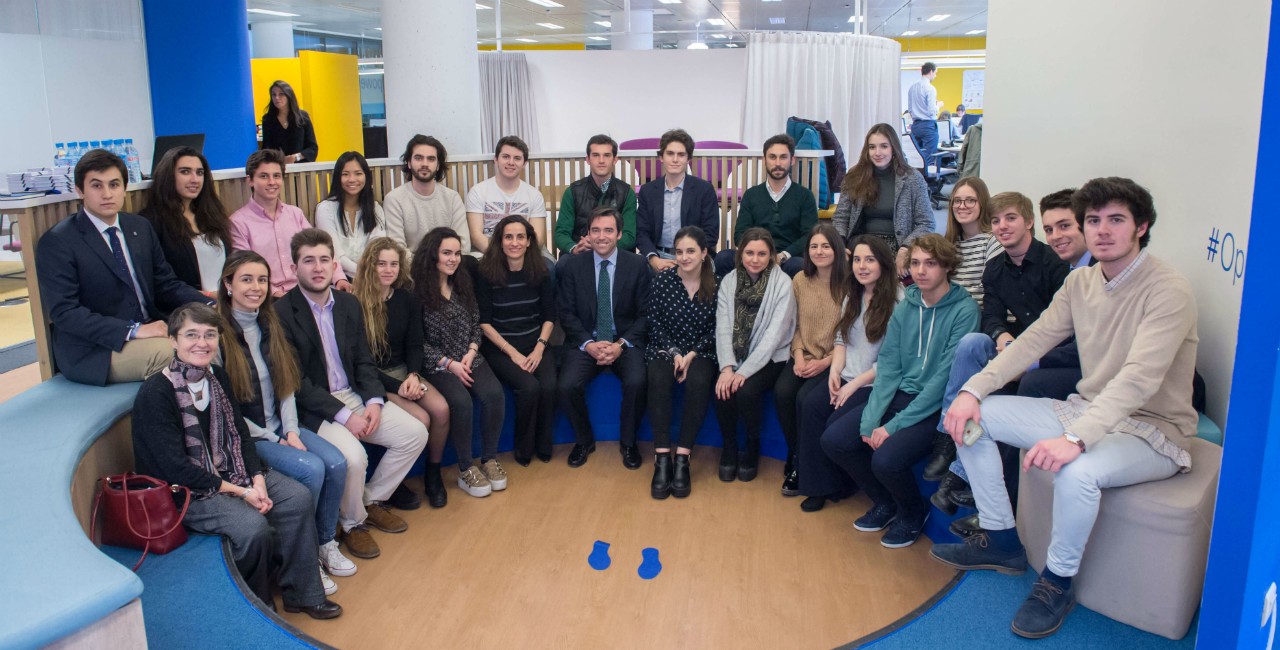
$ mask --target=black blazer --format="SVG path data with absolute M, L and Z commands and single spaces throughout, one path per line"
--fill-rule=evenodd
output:
M 111 352 L 122 350 L 135 313 L 137 300 L 132 281 L 118 267 L 109 246 L 82 210 L 52 227 L 41 237 L 36 252 L 36 265 L 41 298 L 51 329 L 53 357 L 59 370 L 73 382 L 105 386 L 109 373 Z M 210 303 L 209 299 L 177 278 L 166 260 L 156 235 L 148 220 L 122 211 L 117 218 L 145 303 L 147 321 L 166 319 L 173 309 L 190 302 Z
M 295 393 L 301 424 L 311 430 L 316 432 L 323 421 L 331 421 L 346 406 L 330 393 L 323 346 L 315 319 L 300 287 L 295 287 L 274 304 L 287 338 L 296 350 L 301 369 L 301 388 Z M 366 402 L 373 397 L 385 397 L 385 391 L 368 347 L 361 308 L 356 298 L 344 292 L 332 291 L 335 303 L 333 310 L 335 336 L 341 361 L 351 387 Z
M 318 146 L 313 125 L 306 111 L 301 111 L 302 117 L 299 125 L 291 123 L 287 128 L 280 125 L 275 109 L 262 116 L 262 132 L 261 149 L 278 149 L 287 155 L 302 153 L 302 162 L 313 162 L 317 160 Z
M 181 241 L 176 245 L 157 233 L 157 237 L 166 260 L 174 272 L 178 279 L 199 291 L 202 287 L 199 262 L 196 256 L 194 245 L 189 239 Z M 153 211 L 144 208 L 139 214 L 153 223 L 163 217 Z M 222 245 L 225 255 L 229 256 L 232 251 L 228 242 L 223 241 Z
M 565 333 L 565 343 L 577 348 L 593 338 L 597 311 L 595 269 L 595 256 L 588 251 L 578 255 L 570 256 L 556 276 L 558 301 L 561 325 Z M 651 276 L 647 262 L 637 254 L 619 250 L 612 283 L 614 324 L 620 338 L 625 339 L 638 349 L 644 349 Z
M 715 190 L 711 183 L 691 175 L 686 175 L 682 193 L 680 226 L 699 226 L 706 234 L 705 246 L 712 251 L 716 251 L 720 228 L 720 214 L 718 201 Z M 660 177 L 643 185 L 638 194 L 636 225 L 637 230 L 636 239 L 637 250 L 643 258 L 657 253 L 657 246 L 662 234 L 663 222 L 665 178 Z

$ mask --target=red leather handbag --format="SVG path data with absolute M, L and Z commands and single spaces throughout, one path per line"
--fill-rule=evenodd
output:
M 190 490 L 186 486 L 171 485 L 152 477 L 133 473 L 105 476 L 100 480 L 101 488 L 96 500 L 91 521 L 90 539 L 93 539 L 99 508 L 103 508 L 104 520 L 101 543 L 109 545 L 143 550 L 143 554 L 133 568 L 135 572 L 151 550 L 163 555 L 186 543 L 187 535 L 182 523 L 191 500 Z M 184 493 L 185 499 L 180 513 L 175 505 L 173 495 L 180 492 Z

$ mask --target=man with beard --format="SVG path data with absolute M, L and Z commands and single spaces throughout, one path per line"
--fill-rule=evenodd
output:
M 734 225 L 734 239 L 735 245 L 747 228 L 760 227 L 770 231 L 778 251 L 777 262 L 789 276 L 795 276 L 803 267 L 803 256 L 809 233 L 818 222 L 816 200 L 810 191 L 792 181 L 790 177 L 796 143 L 788 135 L 778 134 L 765 141 L 763 149 L 765 166 L 768 176 L 766 182 L 748 189 L 743 195 Z M 733 267 L 735 251 L 730 249 L 719 252 L 714 260 L 718 277 L 727 274 Z
M 427 232 L 437 227 L 449 227 L 459 234 L 463 250 L 471 250 L 468 225 L 463 200 L 458 192 L 441 184 L 447 172 L 447 153 L 443 144 L 434 137 L 418 134 L 411 138 L 401 159 L 406 173 L 410 175 L 410 183 L 399 185 L 383 198 L 387 235 L 406 248 L 411 259 L 418 244 Z

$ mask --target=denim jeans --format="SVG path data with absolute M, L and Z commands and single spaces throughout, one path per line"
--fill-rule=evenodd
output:
M 911 127 L 911 137 L 921 153 L 926 168 L 933 163 L 933 154 L 937 152 L 939 140 L 936 120 L 914 120 Z
M 298 450 L 286 444 L 260 440 L 255 443 L 255 450 L 266 465 L 299 482 L 311 492 L 315 516 L 318 544 L 322 545 L 334 539 L 341 499 L 345 487 L 347 470 L 345 458 L 337 448 L 316 434 L 306 429 L 301 429 L 298 434 L 307 451 Z

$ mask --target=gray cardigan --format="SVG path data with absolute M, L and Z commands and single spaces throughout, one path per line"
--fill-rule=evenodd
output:
M 895 233 L 900 246 L 908 246 L 918 237 L 934 231 L 934 216 L 925 179 L 916 169 L 906 174 L 895 176 L 895 198 L 893 220 Z M 847 195 L 842 195 L 835 213 L 832 218 L 832 223 L 840 235 L 848 240 L 851 232 L 857 228 L 864 207 Z
M 752 332 L 747 359 L 740 361 L 736 359 L 733 349 L 733 337 L 736 277 L 737 270 L 732 271 L 723 278 L 719 285 L 716 318 L 716 346 L 718 362 L 721 369 L 732 365 L 737 373 L 749 378 L 771 361 L 784 362 L 789 358 L 791 341 L 794 336 L 796 307 L 790 277 L 776 266 L 770 277 Z

